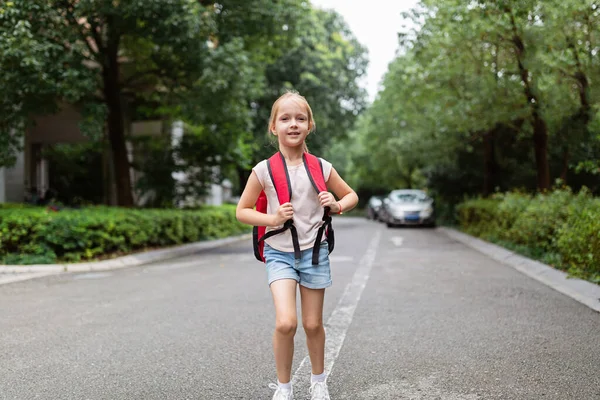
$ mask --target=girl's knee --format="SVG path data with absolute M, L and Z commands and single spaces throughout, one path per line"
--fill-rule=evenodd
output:
M 322 321 L 303 321 L 303 327 L 305 332 L 307 336 L 310 336 L 318 334 L 322 332 L 324 328 L 323 325 Z
M 288 319 L 279 319 L 276 321 L 276 325 L 275 329 L 277 333 L 284 335 L 286 335 L 295 334 L 297 327 L 297 322 L 296 320 L 291 318 L 286 318 Z

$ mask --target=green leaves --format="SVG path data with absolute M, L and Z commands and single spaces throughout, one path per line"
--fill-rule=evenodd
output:
M 263 146 L 268 116 L 272 102 L 287 88 L 296 89 L 307 97 L 314 110 L 318 131 L 310 139 L 310 150 L 327 157 L 326 149 L 335 138 L 345 137 L 366 104 L 366 94 L 358 85 L 358 79 L 366 72 L 366 51 L 354 37 L 341 17 L 335 13 L 312 9 L 309 2 L 301 0 L 224 0 L 217 3 L 192 0 L 131 0 L 125 1 L 103 0 L 17 0 L 0 5 L 0 107 L 0 165 L 11 165 L 31 116 L 56 112 L 62 103 L 73 105 L 82 115 L 81 131 L 96 141 L 106 125 L 113 150 L 114 171 L 119 177 L 128 176 L 129 163 L 125 158 L 123 127 L 130 121 L 157 119 L 168 121 L 184 119 L 187 130 L 183 143 L 167 152 L 180 155 L 179 165 L 166 165 L 176 172 L 186 172 L 197 179 L 193 186 L 202 188 L 209 184 L 210 169 L 218 164 L 225 173 L 244 170 L 273 150 Z M 117 197 L 122 204 L 128 204 L 128 183 L 118 179 Z M 143 186 L 157 184 L 169 193 L 170 182 L 142 182 Z M 151 160 L 134 165 L 141 168 L 151 166 Z M 156 176 L 168 176 L 168 171 L 162 170 Z
M 40 208 L 17 210 L 0 210 L 0 263 L 54 263 L 58 261 L 72 262 L 85 260 L 118 252 L 130 252 L 147 248 L 193 242 L 209 239 L 220 238 L 247 232 L 248 228 L 235 219 L 235 206 L 207 207 L 200 210 L 189 211 L 173 210 L 131 210 L 103 207 L 93 207 L 76 210 L 62 210 L 58 212 L 50 212 Z
M 59 15 L 49 2 L 15 0 L 11 6 L 4 7 L 0 15 L 0 81 L 0 141 L 3 145 L 0 157 L 0 165 L 10 166 L 15 162 L 14 154 L 30 115 L 49 113 L 57 110 L 57 100 L 63 99 L 70 102 L 75 102 L 87 95 L 92 94 L 95 85 L 93 75 L 83 64 L 85 57 L 79 51 L 77 42 L 67 45 L 64 26 L 59 23 Z
M 358 85 L 359 78 L 364 75 L 367 63 L 365 48 L 357 41 L 340 15 L 332 11 L 312 10 L 298 17 L 296 28 L 298 32 L 287 45 L 281 48 L 281 53 L 266 69 L 267 87 L 262 97 L 255 102 L 260 107 L 254 121 L 254 139 L 259 141 L 258 152 L 255 156 L 255 161 L 268 157 L 275 149 L 267 144 L 267 123 L 271 106 L 275 100 L 286 89 L 294 89 L 306 97 L 313 111 L 317 128 L 308 138 L 308 146 L 311 152 L 326 157 L 335 153 L 328 150 L 332 143 L 347 136 L 358 115 L 366 106 L 366 93 Z
M 457 202 L 465 194 L 489 193 L 518 186 L 532 189 L 536 187 L 536 169 L 544 163 L 541 155 L 548 154 L 551 178 L 567 174 L 575 186 L 595 185 L 593 178 L 576 172 L 597 170 L 598 148 L 598 131 L 594 118 L 595 107 L 600 103 L 596 87 L 599 77 L 598 58 L 590 55 L 597 52 L 600 17 L 593 1 L 576 2 L 527 0 L 518 2 L 482 0 L 474 2 L 454 0 L 433 1 L 424 0 L 406 15 L 416 28 L 400 32 L 400 46 L 397 59 L 390 64 L 383 82 L 383 88 L 354 133 L 356 138 L 347 145 L 353 147 L 353 159 L 348 169 L 354 169 L 355 186 L 372 186 L 372 175 L 380 177 L 381 190 L 410 185 L 427 185 L 443 198 Z M 531 138 L 543 131 L 546 125 L 550 144 L 533 157 Z
M 457 208 L 458 221 L 462 229 L 471 234 L 500 243 L 512 249 L 551 264 L 555 267 L 567 271 L 573 275 L 595 282 L 600 282 L 600 217 L 600 202 L 590 196 L 589 190 L 582 190 L 577 195 L 568 189 L 559 188 L 550 193 L 531 196 L 516 192 L 494 197 L 493 199 L 471 199 L 460 204 Z

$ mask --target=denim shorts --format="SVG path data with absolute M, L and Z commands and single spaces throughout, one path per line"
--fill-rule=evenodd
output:
M 293 279 L 301 285 L 310 289 L 323 289 L 332 285 L 329 256 L 328 243 L 325 241 L 320 244 L 318 265 L 312 265 L 312 257 L 313 249 L 311 248 L 301 251 L 301 259 L 295 259 L 294 252 L 285 252 L 274 249 L 265 243 L 264 252 L 268 282 L 269 285 L 276 280 L 285 279 Z

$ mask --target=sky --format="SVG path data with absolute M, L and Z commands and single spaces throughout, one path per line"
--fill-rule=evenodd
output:
M 324 9 L 333 9 L 343 16 L 358 41 L 368 49 L 369 64 L 366 78 L 361 85 L 368 90 L 369 100 L 373 101 L 378 90 L 378 86 L 386 71 L 389 63 L 393 60 L 398 46 L 397 34 L 400 30 L 403 22 L 400 12 L 409 10 L 417 4 L 417 0 L 371 0 L 367 1 L 357 0 L 311 0 L 312 5 Z

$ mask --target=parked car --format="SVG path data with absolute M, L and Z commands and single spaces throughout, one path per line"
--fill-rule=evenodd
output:
M 398 190 L 393 190 L 383 201 L 382 209 L 380 212 L 385 223 L 390 227 L 398 225 L 410 225 L 435 226 L 435 219 L 434 200 L 421 190 L 409 189 L 402 189 Z
M 366 215 L 367 219 L 379 220 L 379 212 L 383 203 L 383 197 L 385 196 L 372 196 L 369 200 L 367 204 L 366 211 Z

